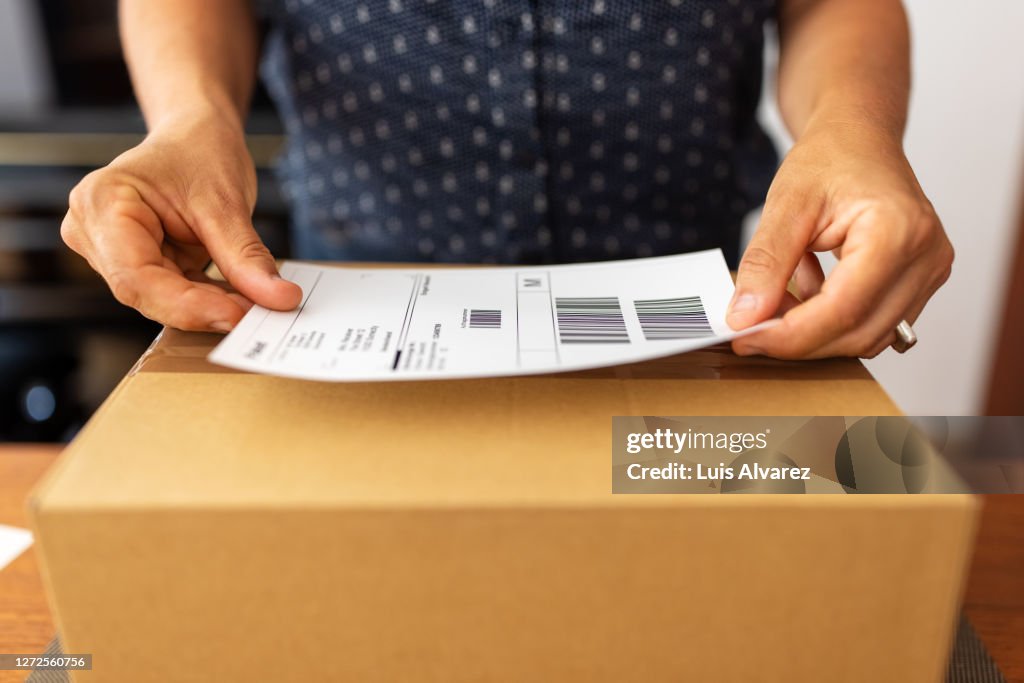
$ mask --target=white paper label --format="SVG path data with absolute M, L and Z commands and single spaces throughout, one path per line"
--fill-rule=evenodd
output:
M 614 365 L 680 353 L 729 340 L 738 335 L 725 324 L 725 314 L 734 287 L 720 249 L 681 255 L 601 263 L 520 267 L 393 269 L 337 267 L 285 262 L 281 276 L 302 286 L 304 296 L 299 309 L 279 313 L 255 306 L 211 354 L 209 360 L 232 368 L 298 378 L 329 381 L 363 381 L 465 378 L 557 372 Z

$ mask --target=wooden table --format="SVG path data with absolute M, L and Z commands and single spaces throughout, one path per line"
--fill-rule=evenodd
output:
M 984 495 L 984 509 L 966 591 L 964 610 L 1009 683 L 1024 683 L 1024 495 Z
M 0 653 L 41 654 L 54 636 L 55 628 L 47 604 L 34 548 L 30 548 L 0 572 Z M 25 508 L 25 501 L 30 489 L 58 456 L 59 446 L 18 446 L 2 445 L 0 449 L 0 524 L 26 528 L 28 524 Z M 24 680 L 26 676 L 23 672 L 0 671 L 0 683 Z
M 1024 595 L 1024 495 L 1012 496 L 985 496 L 985 507 L 965 599 L 965 610 L 978 633 L 1010 683 L 1024 683 Z M 35 553 L 31 548 L 0 572 L 0 653 L 41 653 L 52 638 L 55 630 L 46 602 Z M 27 527 L 24 502 L 29 490 L 56 458 L 60 448 L 53 446 L 0 446 L 0 524 Z M 0 683 L 24 680 L 24 674 L 17 672 L 0 672 Z

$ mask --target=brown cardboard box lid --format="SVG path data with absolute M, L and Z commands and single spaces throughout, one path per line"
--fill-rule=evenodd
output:
M 301 505 L 419 506 L 600 503 L 604 505 L 667 504 L 665 498 L 610 496 L 611 417 L 624 415 L 896 415 L 897 408 L 858 360 L 846 359 L 795 363 L 735 356 L 724 346 L 648 362 L 578 373 L 497 379 L 382 383 L 321 383 L 234 372 L 205 360 L 219 336 L 165 330 L 68 449 L 62 461 L 39 492 L 38 503 L 58 507 Z

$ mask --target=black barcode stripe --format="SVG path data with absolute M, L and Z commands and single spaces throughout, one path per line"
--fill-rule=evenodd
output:
M 647 340 L 682 339 L 696 338 L 714 335 L 702 301 L 699 296 L 677 298 L 641 300 L 634 301 L 636 312 L 643 332 Z
M 566 297 L 555 299 L 559 339 L 564 344 L 630 343 L 629 338 L 618 297 Z
M 469 327 L 472 329 L 501 329 L 501 310 L 497 309 L 471 309 Z

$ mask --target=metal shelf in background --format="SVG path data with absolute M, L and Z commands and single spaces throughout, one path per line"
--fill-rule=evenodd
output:
M 118 303 L 107 290 L 91 286 L 59 284 L 18 284 L 14 285 L 0 285 L 0 325 L 16 325 L 46 323 L 64 323 L 84 321 L 125 320 L 138 315 Z

